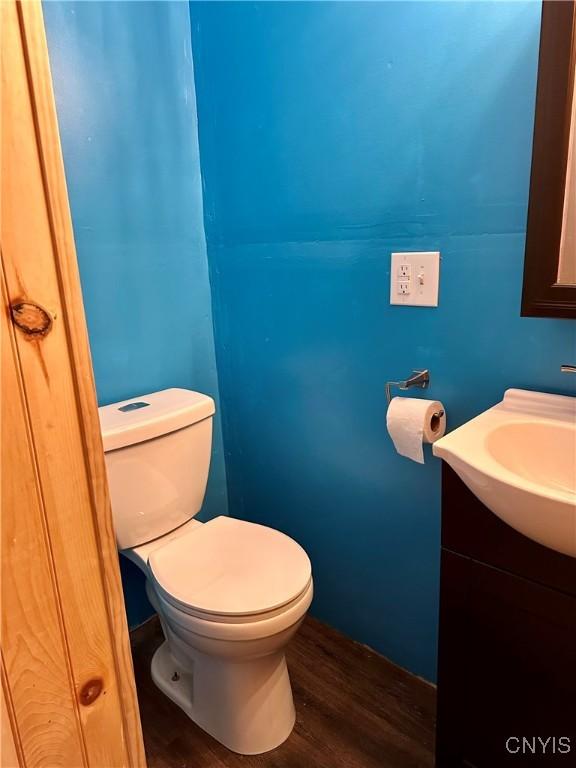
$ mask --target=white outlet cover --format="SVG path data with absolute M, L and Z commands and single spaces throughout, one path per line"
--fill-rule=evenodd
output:
M 415 306 L 424 306 L 433 307 L 438 306 L 439 280 L 440 252 L 396 252 L 391 254 L 390 287 L 390 304 L 394 305 Z M 401 265 L 410 265 L 409 292 L 405 293 L 406 276 L 402 275 Z

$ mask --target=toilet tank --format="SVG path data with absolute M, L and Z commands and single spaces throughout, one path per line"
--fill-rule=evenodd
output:
M 189 390 L 173 388 L 98 408 L 99 412 L 116 537 L 119 549 L 131 548 L 155 539 L 185 523 L 199 512 L 204 498 L 211 456 L 212 422 L 215 406 L 211 397 Z

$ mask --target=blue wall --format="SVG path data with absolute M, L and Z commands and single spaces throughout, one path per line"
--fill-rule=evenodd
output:
M 428 679 L 435 675 L 440 509 L 439 462 L 429 456 L 424 467 L 395 455 L 385 429 L 384 381 L 403 377 L 416 367 L 429 367 L 433 378 L 429 396 L 444 401 L 452 429 L 500 399 L 507 386 L 563 391 L 567 384 L 558 367 L 574 358 L 575 327 L 573 322 L 519 318 L 540 14 L 538 3 L 243 3 L 191 3 L 206 228 L 210 263 L 231 514 L 275 526 L 299 539 L 312 558 L 317 587 L 313 613 Z M 391 250 L 441 250 L 442 256 L 439 309 L 389 306 L 389 262 Z
M 565 392 L 558 365 L 573 358 L 575 323 L 520 318 L 519 309 L 540 13 L 538 3 L 191 3 L 191 12 L 204 194 L 201 185 L 188 6 L 184 3 L 48 3 L 44 6 L 63 147 L 99 398 L 102 404 L 166 386 L 188 386 L 218 396 L 204 226 L 208 242 L 231 513 L 285 530 L 304 544 L 313 559 L 316 582 L 315 614 L 429 679 L 434 677 L 439 555 L 439 465 L 431 456 L 423 468 L 395 455 L 385 429 L 384 382 L 426 365 L 432 372 L 431 396 L 444 400 L 452 428 L 498 400 L 509 385 Z M 389 255 L 391 250 L 440 249 L 443 255 L 439 309 L 389 307 Z M 225 475 L 219 422 L 204 517 L 226 511 Z M 126 570 L 125 587 L 131 624 L 148 615 L 140 577 Z
M 186 3 L 47 2 L 44 11 L 70 200 L 99 401 L 103 404 L 171 386 L 189 387 L 218 397 L 209 280 L 204 232 L 189 13 Z M 227 512 L 226 484 L 220 422 L 216 418 L 210 482 L 203 513 L 204 517 Z M 136 624 L 153 612 L 144 595 L 142 575 L 122 558 L 129 622 Z

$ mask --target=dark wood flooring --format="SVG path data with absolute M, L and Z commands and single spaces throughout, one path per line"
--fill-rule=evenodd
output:
M 406 672 L 378 654 L 311 618 L 307 618 L 289 647 L 287 656 L 297 711 L 296 725 L 289 739 L 277 749 L 260 756 L 240 756 L 229 751 L 189 720 L 186 715 L 154 686 L 149 671 L 152 654 L 163 640 L 158 621 L 154 618 L 132 633 L 133 655 L 145 744 L 149 768 L 426 768 L 433 765 L 433 743 L 435 712 L 435 688 Z

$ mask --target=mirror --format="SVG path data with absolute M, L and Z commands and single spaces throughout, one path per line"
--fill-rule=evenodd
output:
M 564 199 L 564 208 L 557 281 L 561 285 L 576 285 L 576 149 L 575 145 L 576 139 L 576 78 L 573 73 L 572 105 L 571 114 L 566 179 Z
M 523 316 L 576 318 L 576 96 L 575 91 L 576 69 L 576 0 L 561 2 L 545 0 L 543 4 L 529 204 L 526 243 L 522 312 Z

